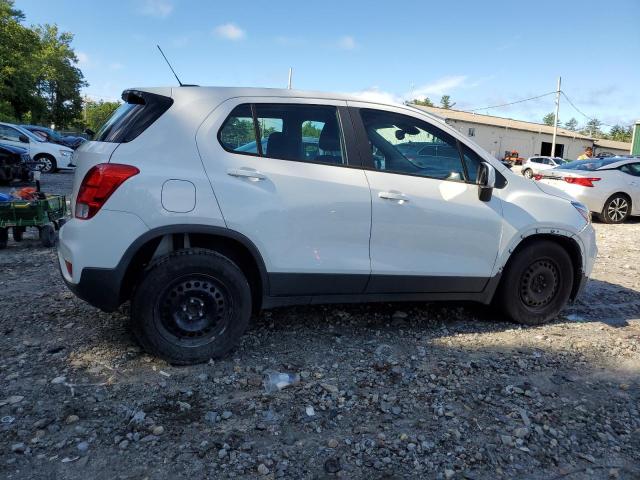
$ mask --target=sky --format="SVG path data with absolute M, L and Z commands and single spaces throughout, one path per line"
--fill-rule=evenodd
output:
M 554 109 L 554 95 L 505 107 L 485 109 L 555 91 L 558 77 L 562 76 L 562 90 L 582 113 L 610 125 L 618 123 L 628 125 L 640 119 L 640 0 L 531 1 L 461 0 L 447 2 L 419 1 L 386 2 L 353 0 L 290 1 L 114 0 L 103 2 L 88 0 L 16 0 L 16 7 L 25 13 L 27 24 L 53 23 L 72 34 L 79 65 L 89 84 L 83 92 L 94 99 L 116 100 L 125 88 L 177 84 L 155 45 L 160 44 L 184 83 L 203 85 L 286 87 L 289 67 L 293 68 L 293 88 L 357 94 L 367 97 L 400 101 L 427 96 L 437 104 L 444 93 L 452 96 L 453 108 L 537 122 Z M 589 120 L 561 98 L 559 119 L 564 122 L 575 116 L 581 126 Z

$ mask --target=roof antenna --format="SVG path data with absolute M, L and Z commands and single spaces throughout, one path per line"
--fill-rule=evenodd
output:
M 292 69 L 290 66 L 288 74 L 288 89 L 292 89 Z
M 181 82 L 176 73 L 159 45 L 157 45 L 157 47 L 163 57 L 174 75 L 180 86 L 188 86 L 190 85 L 185 85 Z

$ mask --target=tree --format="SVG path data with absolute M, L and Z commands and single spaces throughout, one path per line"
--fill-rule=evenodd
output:
M 424 97 L 424 99 L 413 99 L 408 103 L 416 105 L 421 106 L 434 107 L 433 103 L 428 97 Z
M 547 113 L 543 118 L 543 122 L 545 125 L 552 126 L 554 125 L 555 114 L 553 113 Z M 560 124 L 560 119 L 558 119 L 558 127 Z
M 625 127 L 616 123 L 611 129 L 607 137 L 612 140 L 620 141 L 625 142 L 630 142 L 632 138 L 633 126 Z
M 577 130 L 578 122 L 576 119 L 572 117 L 570 120 L 565 123 L 565 128 L 571 131 L 575 131 Z
M 603 136 L 602 132 L 600 128 L 602 124 L 599 120 L 594 118 L 588 121 L 585 127 L 582 129 L 581 133 L 585 135 L 591 136 L 593 138 L 602 138 Z
M 48 124 L 52 123 L 59 127 L 64 127 L 72 123 L 80 114 L 82 107 L 80 89 L 86 85 L 81 71 L 76 67 L 77 59 L 71 45 L 73 34 L 59 31 L 56 25 L 46 25 L 30 28 L 23 25 L 24 16 L 22 12 L 15 9 L 13 0 L 0 0 L 0 118 Z
M 101 100 L 97 102 L 89 99 L 85 99 L 84 108 L 84 114 L 85 118 L 84 122 L 87 127 L 95 132 L 97 132 L 116 109 L 120 106 L 120 102 L 106 102 Z
M 440 100 L 441 108 L 446 109 L 450 109 L 457 104 L 455 102 L 451 104 L 451 97 L 448 95 L 443 95 Z

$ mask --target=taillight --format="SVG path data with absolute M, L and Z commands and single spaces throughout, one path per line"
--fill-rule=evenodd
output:
M 601 178 L 587 177 L 564 177 L 564 181 L 570 184 L 580 185 L 586 187 L 594 187 L 593 182 L 601 180 Z
M 95 166 L 90 169 L 85 176 L 80 186 L 76 201 L 75 213 L 75 217 L 79 219 L 90 219 L 99 211 L 107 200 L 120 185 L 129 178 L 139 173 L 139 169 L 133 166 L 121 164 L 102 163 Z
M 539 174 L 535 174 L 533 178 L 537 181 L 541 180 L 543 177 L 543 175 Z
M 66 260 L 65 259 L 65 265 L 68 273 L 72 278 L 73 274 L 73 270 L 72 263 Z

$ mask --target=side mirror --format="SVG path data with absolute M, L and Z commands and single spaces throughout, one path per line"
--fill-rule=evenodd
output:
M 18 136 L 18 138 L 20 142 L 25 143 L 29 143 L 29 139 L 26 135 L 22 134 Z
M 487 202 L 491 200 L 493 189 L 495 188 L 496 176 L 495 168 L 487 162 L 482 162 L 479 167 L 477 176 L 478 194 L 479 199 L 484 202 Z
M 88 128 L 87 127 L 84 131 L 84 133 L 90 137 L 92 137 L 96 134 L 95 133 L 92 129 Z

